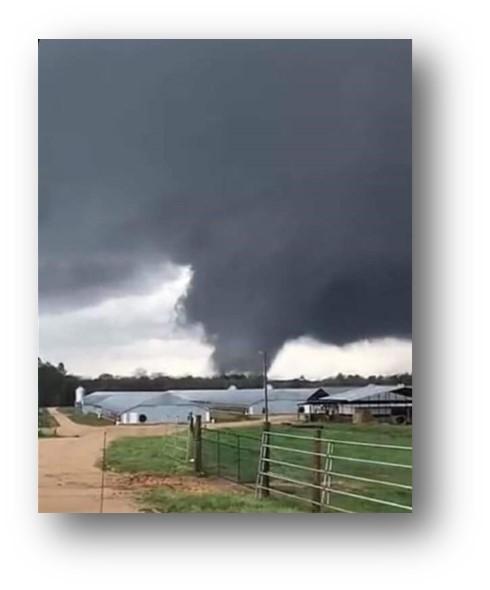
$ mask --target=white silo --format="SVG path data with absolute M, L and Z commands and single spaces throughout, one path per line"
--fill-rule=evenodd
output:
M 75 393 L 75 406 L 80 408 L 83 404 L 83 398 L 85 394 L 85 391 L 84 387 L 80 386 L 76 388 Z

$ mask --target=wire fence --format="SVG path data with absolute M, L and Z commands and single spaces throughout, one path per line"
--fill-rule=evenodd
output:
M 277 496 L 308 505 L 313 512 L 410 512 L 412 508 L 412 473 L 412 446 L 394 445 L 332 439 L 325 436 L 322 429 L 318 429 L 313 437 L 282 432 L 265 430 L 262 435 L 259 468 L 257 473 L 256 492 L 258 497 Z
M 200 420 L 190 425 L 176 424 L 164 441 L 166 455 L 179 464 L 196 473 L 221 477 L 254 489 L 258 498 L 280 498 L 283 503 L 302 506 L 305 510 L 315 512 L 412 512 L 412 447 L 408 445 L 346 440 L 330 437 L 328 428 L 315 428 L 314 432 L 297 434 L 294 428 L 269 427 L 251 433 L 238 430 L 201 428 Z
M 242 484 L 253 486 L 255 483 L 260 453 L 261 438 L 259 437 L 229 430 L 218 430 L 202 429 L 202 471 L 207 474 L 214 475 Z

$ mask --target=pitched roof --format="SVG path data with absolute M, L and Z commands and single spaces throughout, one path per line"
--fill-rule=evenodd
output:
M 264 393 L 262 388 L 247 389 L 181 390 L 157 391 L 96 391 L 84 397 L 84 404 L 99 407 L 115 414 L 119 414 L 140 406 L 183 405 L 197 404 L 206 407 L 213 406 L 246 408 L 264 401 Z M 317 388 L 294 389 L 290 388 L 278 389 L 273 388 L 268 391 L 268 398 L 270 402 L 282 400 L 295 402 L 304 401 L 319 389 Z
M 403 397 L 411 396 L 412 387 L 401 384 L 395 385 L 382 385 L 370 384 L 365 386 L 334 393 L 324 396 L 311 397 L 308 401 L 316 403 L 335 403 L 341 402 L 350 403 L 375 396 L 378 396 L 392 394 L 391 397 L 403 399 Z

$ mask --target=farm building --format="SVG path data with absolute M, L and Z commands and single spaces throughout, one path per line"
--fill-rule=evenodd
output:
M 194 416 L 201 415 L 203 422 L 210 422 L 210 409 L 204 404 L 197 404 L 190 402 L 186 399 L 176 396 L 169 392 L 165 392 L 150 397 L 143 400 L 137 405 L 127 409 L 120 416 L 120 421 L 122 424 L 145 423 L 162 423 L 175 422 L 179 423 L 186 422 L 191 414 Z
M 203 422 L 209 422 L 219 415 L 223 420 L 228 415 L 260 417 L 265 412 L 264 393 L 262 389 L 242 389 L 231 388 L 218 390 L 175 390 L 163 391 L 97 391 L 85 396 L 81 405 L 83 413 L 92 413 L 112 419 L 122 424 L 176 422 L 186 422 L 190 414 L 201 415 Z M 327 393 L 320 389 L 280 389 L 268 388 L 269 414 L 296 414 L 298 410 L 298 402 L 303 402 L 315 393 Z
M 327 393 L 322 389 L 315 388 L 313 389 L 273 389 L 269 391 L 268 398 L 268 410 L 271 415 L 288 414 L 296 414 L 298 410 L 298 402 L 303 402 L 304 400 L 318 392 L 323 394 Z M 262 415 L 265 411 L 265 405 L 263 393 L 262 391 L 259 396 L 248 408 L 248 415 Z
M 84 397 L 82 407 L 83 414 L 92 413 L 112 419 L 123 424 L 174 422 L 185 422 L 191 412 L 195 415 L 201 415 L 204 422 L 209 420 L 209 410 L 205 404 L 195 404 L 184 398 L 174 395 L 170 392 L 148 391 L 107 391 L 103 392 L 94 392 Z
M 367 416 L 392 419 L 398 423 L 411 422 L 412 414 L 412 387 L 401 384 L 397 385 L 379 385 L 371 384 L 366 386 L 334 393 L 327 392 L 323 394 L 315 391 L 304 403 L 299 404 L 299 413 L 303 415 L 306 420 L 312 420 L 324 418 L 333 419 L 344 417 L 351 419 L 362 412 Z
M 260 416 L 265 412 L 264 389 L 240 389 L 232 388 L 218 390 L 173 390 L 172 393 L 198 403 L 204 403 L 213 409 L 226 408 L 238 411 L 250 416 Z M 317 388 L 311 389 L 277 389 L 269 386 L 268 391 L 269 414 L 297 414 L 298 402 L 304 401 L 310 396 L 318 391 L 325 393 Z
M 105 417 L 117 419 L 125 410 L 134 406 L 146 399 L 159 393 L 160 392 L 126 391 L 97 391 L 84 396 L 81 404 L 83 413 L 94 413 Z

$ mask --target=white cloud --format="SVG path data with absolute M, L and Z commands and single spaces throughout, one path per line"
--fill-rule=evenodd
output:
M 270 376 L 277 378 L 291 378 L 303 375 L 308 378 L 320 378 L 334 376 L 340 373 L 365 375 L 410 372 L 412 368 L 412 345 L 411 341 L 388 338 L 373 340 L 365 340 L 342 346 L 321 343 L 309 337 L 301 337 L 284 345 L 274 361 L 270 371 Z
M 129 375 L 139 366 L 150 372 L 162 372 L 174 375 L 190 373 L 204 375 L 212 373 L 211 355 L 212 347 L 205 342 L 205 334 L 201 324 L 185 325 L 180 321 L 179 300 L 186 295 L 192 279 L 191 267 L 180 267 L 174 279 L 165 281 L 156 289 L 148 293 L 110 298 L 94 306 L 60 313 L 48 313 L 40 315 L 40 353 L 42 357 L 53 362 L 63 361 L 69 371 L 85 375 L 95 376 L 103 372 Z

